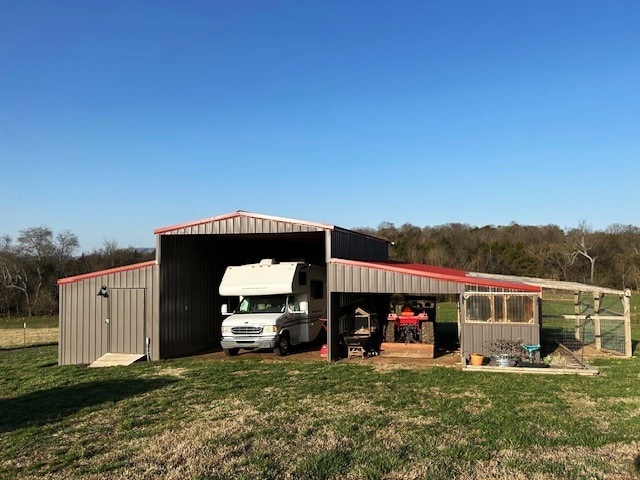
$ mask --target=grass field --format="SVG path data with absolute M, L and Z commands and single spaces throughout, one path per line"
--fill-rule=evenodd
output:
M 640 359 L 600 360 L 600 377 L 555 376 L 550 377 L 487 373 L 469 373 L 446 367 L 423 368 L 354 361 L 332 363 L 258 358 L 250 355 L 224 360 L 197 358 L 135 364 L 130 367 L 91 369 L 81 366 L 56 366 L 56 346 L 0 350 L 0 478 L 174 479 L 291 478 L 337 478 L 529 479 L 636 478 L 640 473 Z
M 58 367 L 56 345 L 7 349 L 5 344 L 14 332 L 21 346 L 24 320 L 30 333 L 46 335 L 57 331 L 56 317 L 27 319 L 0 319 L 0 478 L 174 479 L 291 478 L 409 479 L 414 478 L 507 479 L 628 479 L 640 477 L 640 358 L 595 361 L 602 374 L 598 377 L 545 377 L 463 372 L 455 368 L 388 365 L 362 361 L 333 363 L 256 358 L 249 355 L 222 361 L 196 358 L 137 364 L 127 368 L 91 369 L 81 366 Z M 437 314 L 444 327 L 455 327 L 455 303 L 442 303 Z M 632 337 L 640 341 L 640 325 L 633 321 Z
M 0 330 L 7 329 L 23 329 L 25 322 L 28 329 L 49 328 L 58 328 L 58 316 L 34 316 L 32 317 L 0 317 Z
M 0 317 L 0 349 L 52 344 L 58 342 L 58 318 L 51 316 L 38 316 L 36 317 Z

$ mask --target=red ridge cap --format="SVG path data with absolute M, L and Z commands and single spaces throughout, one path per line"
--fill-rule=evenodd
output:
M 156 261 L 154 260 L 118 267 L 102 270 L 60 279 L 57 280 L 57 285 L 61 285 L 70 283 L 74 283 L 79 281 L 104 275 L 139 269 L 144 268 L 150 266 L 156 265 Z
M 529 291 L 538 293 L 543 290 L 539 287 L 522 283 L 512 282 L 476 277 L 470 277 L 466 271 L 444 267 L 440 267 L 391 261 L 372 261 L 368 262 L 333 258 L 329 261 L 333 263 L 381 269 L 397 273 L 407 273 L 442 280 L 473 285 Z
M 191 227 L 215 221 L 225 220 L 230 218 L 239 217 L 245 217 L 269 220 L 280 221 L 290 223 L 295 223 L 303 225 L 312 226 L 324 229 L 332 230 L 336 227 L 332 225 L 320 223 L 267 215 L 247 212 L 246 211 L 238 210 L 238 211 L 222 215 L 184 223 L 171 226 L 158 228 L 154 230 L 154 234 L 160 234 L 183 228 Z

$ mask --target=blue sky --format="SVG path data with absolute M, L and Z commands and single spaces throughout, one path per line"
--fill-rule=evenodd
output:
M 615 223 L 638 225 L 640 125 L 640 1 L 266 1 L 65 1 L 0 0 L 0 234 L 16 235 L 21 228 L 43 225 L 77 233 L 84 251 L 100 246 L 106 238 L 125 246 L 154 246 L 154 228 L 241 210 L 335 224 L 343 227 L 376 226 L 384 221 L 422 226 L 459 222 L 480 226 L 510 224 L 577 226 L 582 219 L 597 230 Z

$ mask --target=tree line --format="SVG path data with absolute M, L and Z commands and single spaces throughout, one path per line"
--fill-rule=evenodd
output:
M 555 225 L 529 226 L 512 223 L 507 226 L 488 226 L 478 227 L 458 223 L 421 227 L 406 223 L 397 228 L 393 223 L 383 222 L 376 228 L 360 227 L 356 231 L 383 238 L 391 242 L 390 255 L 392 259 L 479 272 L 536 277 L 593 284 L 620 289 L 630 288 L 640 292 L 640 227 L 615 224 L 602 231 L 592 229 L 584 221 L 574 228 L 563 229 Z M 115 240 L 105 240 L 102 247 L 78 255 L 79 245 L 78 237 L 67 229 L 56 234 L 46 226 L 22 229 L 15 239 L 8 235 L 0 236 L 0 315 L 56 315 L 58 308 L 57 279 L 154 259 L 155 255 L 153 249 L 120 248 Z
M 407 223 L 397 228 L 393 223 L 382 222 L 377 229 L 358 227 L 357 231 L 386 239 L 391 242 L 390 255 L 391 259 L 480 272 L 535 277 L 592 284 L 619 289 L 629 288 L 640 292 L 640 228 L 632 225 L 613 224 L 604 230 L 594 230 L 583 220 L 577 227 L 564 229 L 556 225 L 529 226 L 512 223 L 507 226 L 488 226 L 478 227 L 457 223 L 434 226 L 419 227 Z
M 49 227 L 41 226 L 22 229 L 15 239 L 8 235 L 0 236 L 0 316 L 25 315 L 56 315 L 58 310 L 58 294 L 57 279 L 66 277 L 135 263 L 156 258 L 153 249 L 120 248 L 115 240 L 105 240 L 103 246 L 86 253 L 77 254 L 79 247 L 79 240 L 75 234 L 67 230 L 55 234 Z

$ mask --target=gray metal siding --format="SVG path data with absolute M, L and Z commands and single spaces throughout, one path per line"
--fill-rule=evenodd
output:
M 465 290 L 465 285 L 460 283 L 446 281 L 415 275 L 395 272 L 372 268 L 332 263 L 328 267 L 328 275 L 331 291 L 340 292 L 387 293 L 425 294 L 462 294 Z
M 487 343 L 495 340 L 502 339 L 517 341 L 521 341 L 526 344 L 540 344 L 540 326 L 536 324 L 502 323 L 489 323 L 475 322 L 473 323 L 463 323 L 461 335 L 461 354 L 463 358 L 467 357 L 471 353 L 480 353 L 486 356 L 491 354 L 486 347 Z
M 158 290 L 159 270 L 157 265 L 148 265 L 143 267 L 94 276 L 59 285 L 60 298 L 59 359 L 59 364 L 89 364 L 110 350 L 128 353 L 144 353 L 144 313 L 147 317 L 146 336 L 151 338 L 151 359 L 159 359 L 159 301 Z M 98 297 L 97 293 L 103 285 L 110 289 L 108 298 Z M 111 326 L 105 323 L 110 309 Z M 144 292 L 146 288 L 146 301 Z
M 372 237 L 337 228 L 331 231 L 331 253 L 332 257 L 346 259 L 368 261 L 384 261 L 388 260 L 388 242 Z
M 277 220 L 242 216 L 227 218 L 178 228 L 165 233 L 169 234 L 243 234 L 266 233 L 277 233 L 310 232 L 323 231 L 324 229 L 320 227 Z

